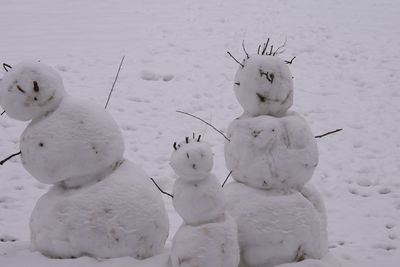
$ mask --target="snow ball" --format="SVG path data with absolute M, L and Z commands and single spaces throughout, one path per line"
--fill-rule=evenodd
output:
M 293 105 L 293 86 L 292 75 L 287 65 L 283 60 L 276 56 L 255 55 L 251 55 L 250 58 L 243 61 L 243 67 L 240 66 L 234 78 L 234 91 L 239 102 L 245 111 L 253 116 L 264 115 L 281 116 Z
M 239 263 L 239 256 L 240 254 L 237 237 L 237 229 L 236 224 L 230 215 L 225 214 L 225 217 L 219 221 L 211 223 L 194 226 L 182 224 L 173 238 L 170 258 L 171 258 L 172 267 L 193 267 L 197 266 L 218 267 L 237 267 Z
M 208 177 L 211 170 L 213 166 L 213 155 L 212 151 L 210 147 L 207 143 L 202 142 L 195 138 L 186 138 L 185 141 L 178 144 L 174 144 L 174 148 L 176 148 L 172 154 L 170 160 L 170 165 L 178 175 L 184 179 L 193 180 L 200 180 L 204 177 Z
M 271 190 L 262 190 L 253 188 L 240 183 L 235 182 L 229 184 L 224 187 L 224 191 L 227 197 L 227 210 L 236 220 L 238 227 L 239 244 L 241 251 L 241 261 L 244 266 L 254 267 L 259 266 L 272 267 L 279 264 L 300 261 L 304 259 L 321 259 L 327 252 L 328 248 L 325 222 L 321 220 L 321 216 L 312 203 L 299 192 L 294 190 L 283 195 L 281 191 Z
M 163 248 L 168 235 L 169 227 L 168 218 L 160 192 L 153 185 L 144 171 L 137 165 L 125 160 L 112 174 L 99 182 L 76 189 L 66 189 L 60 185 L 53 186 L 50 191 L 41 197 L 37 203 L 32 213 L 30 222 L 31 238 L 31 245 L 33 249 L 49 257 L 64 258 L 77 257 L 87 255 L 99 258 L 109 258 L 130 256 L 141 259 L 160 253 Z
M 184 178 L 178 178 L 174 184 L 173 189 L 173 205 L 178 214 L 182 217 L 186 224 L 194 225 L 211 222 L 218 219 L 219 217 L 223 215 L 225 206 L 225 201 L 221 185 L 219 184 L 215 175 L 209 173 L 209 177 L 203 179 L 199 181 L 191 181 Z
M 104 108 L 97 105 L 70 97 L 65 97 L 56 110 L 37 120 L 33 120 L 26 128 L 21 136 L 20 145 L 22 162 L 26 170 L 37 179 L 43 183 L 52 184 L 63 181 L 66 186 L 78 186 L 87 183 L 88 181 L 102 178 L 112 171 L 123 158 L 124 148 L 124 141 L 118 125 Z
M 225 142 L 225 160 L 228 169 L 232 171 L 232 177 L 236 180 L 256 188 L 268 189 L 277 188 L 284 189 L 291 188 L 295 188 L 300 190 L 305 183 L 310 180 L 318 163 L 318 152 L 316 142 L 305 120 L 295 112 L 289 112 L 284 116 L 279 118 L 271 116 L 245 117 L 234 120 L 230 125 L 228 129 L 228 137 L 230 141 Z
M 0 83 L 0 104 L 9 116 L 15 119 L 23 121 L 31 120 L 39 117 L 57 108 L 64 96 L 65 92 L 62 80 L 59 74 L 52 68 L 42 63 L 36 62 L 23 62 L 10 69 L 4 76 Z

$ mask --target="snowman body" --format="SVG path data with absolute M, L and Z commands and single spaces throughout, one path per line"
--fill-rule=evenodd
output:
M 293 102 L 293 85 L 291 73 L 284 61 L 272 55 L 252 55 L 243 61 L 236 74 L 234 88 L 236 96 L 244 111 L 243 115 L 229 124 L 227 137 L 231 140 L 224 143 L 226 167 L 232 171 L 232 176 L 236 181 L 224 187 L 228 202 L 227 209 L 237 222 L 241 257 L 240 266 L 257 266 L 270 267 L 280 264 L 300 261 L 308 258 L 319 259 L 327 253 L 326 221 L 323 200 L 309 182 L 318 163 L 318 152 L 315 140 L 305 120 L 295 112 L 289 110 Z
M 65 93 L 61 78 L 52 68 L 37 62 L 22 62 L 5 75 L 0 84 L 0 103 L 10 117 L 20 120 L 32 120 L 21 136 L 20 145 L 22 162 L 26 170 L 41 182 L 54 185 L 49 191 L 39 199 L 32 213 L 30 224 L 32 248 L 49 257 L 62 258 L 77 257 L 85 255 L 101 258 L 131 256 L 142 259 L 160 253 L 168 235 L 168 219 L 160 193 L 155 190 L 145 172 L 138 166 L 123 158 L 124 144 L 121 132 L 114 120 L 103 108 L 74 98 Z
M 173 267 L 183 266 L 188 267 L 202 266 L 217 267 L 236 267 L 239 263 L 239 249 L 237 235 L 237 228 L 236 223 L 232 217 L 225 212 L 225 201 L 221 187 L 216 178 L 211 172 L 213 164 L 211 150 L 208 145 L 199 142 L 193 139 L 191 140 L 186 139 L 186 143 L 179 144 L 177 150 L 173 152 L 171 159 L 171 165 L 175 171 L 179 176 L 174 184 L 173 191 L 173 206 L 184 221 L 173 238 L 170 258 Z

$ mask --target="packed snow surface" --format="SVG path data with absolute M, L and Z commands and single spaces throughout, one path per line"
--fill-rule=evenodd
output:
M 125 160 L 113 173 L 99 182 L 83 186 L 76 189 L 66 189 L 61 185 L 56 185 L 40 198 L 33 211 L 30 222 L 32 249 L 37 250 L 50 257 L 77 257 L 87 255 L 102 258 L 130 256 L 140 259 L 146 258 L 159 253 L 163 250 L 169 232 L 168 218 L 160 194 L 153 185 L 144 171 L 135 164 Z
M 299 261 L 306 258 L 317 259 L 321 259 L 325 254 L 327 250 L 327 236 L 324 219 L 312 203 L 299 192 L 295 191 L 285 193 L 273 190 L 256 189 L 241 183 L 234 182 L 223 187 L 227 197 L 227 202 L 228 210 L 236 220 L 238 227 L 239 242 L 241 250 L 241 261 L 244 266 L 259 266 L 272 267 L 279 264 Z
M 171 263 L 173 267 L 193 267 L 197 266 L 218 267 L 237 267 L 239 263 L 239 257 L 240 253 L 238 244 L 236 223 L 230 215 L 226 214 L 221 218 L 213 222 L 194 226 L 183 223 L 172 240 L 171 259 Z
M 28 172 L 41 182 L 53 184 L 62 181 L 68 186 L 78 186 L 104 177 L 123 159 L 124 149 L 124 141 L 119 127 L 109 113 L 99 106 L 89 102 L 71 97 L 65 97 L 57 109 L 53 112 L 32 121 L 26 128 L 21 136 L 20 143 L 22 163 Z
M 251 114 L 252 116 L 265 115 L 279 116 L 284 114 L 293 104 L 293 78 L 288 66 L 279 56 L 254 54 L 244 59 L 242 64 L 237 71 L 234 80 L 234 91 L 239 102 L 242 106 L 245 112 Z
M 273 189 L 285 189 L 292 188 L 300 190 L 307 181 L 310 180 L 318 163 L 318 152 L 316 142 L 314 136 L 311 132 L 307 123 L 302 117 L 295 112 L 290 111 L 281 117 L 265 116 L 249 117 L 243 116 L 232 121 L 228 128 L 227 136 L 231 140 L 225 142 L 225 159 L 228 169 L 232 171 L 232 176 L 235 180 L 256 188 Z
M 240 61 L 246 57 L 241 44 L 245 39 L 245 47 L 249 55 L 256 53 L 258 46 L 270 38 L 275 48 L 287 41 L 284 52 L 278 56 L 285 60 L 296 58 L 289 67 L 294 79 L 294 103 L 292 109 L 304 117 L 315 136 L 342 127 L 342 132 L 318 139 L 319 161 L 312 180 L 321 193 L 326 205 L 330 253 L 345 267 L 383 266 L 397 267 L 400 259 L 400 139 L 400 100 L 398 63 L 400 59 L 399 1 L 387 0 L 334 0 L 321 2 L 317 0 L 290 1 L 286 0 L 233 0 L 173 1 L 167 2 L 158 0 L 140 1 L 17 0 L 2 2 L 0 10 L 1 60 L 15 67 L 17 63 L 29 59 L 55 67 L 63 79 L 66 88 L 71 95 L 104 106 L 122 56 L 126 57 L 107 109 L 120 127 L 125 141 L 125 157 L 140 165 L 166 192 L 171 192 L 175 175 L 169 163 L 173 143 L 195 132 L 202 135 L 202 139 L 210 143 L 215 154 L 213 171 L 221 184 L 229 172 L 225 167 L 223 137 L 199 121 L 175 112 L 181 110 L 192 113 L 210 122 L 225 133 L 230 122 L 241 115 L 243 111 L 234 94 L 234 77 L 239 65 L 225 52 L 229 51 Z M 128 257 L 106 260 L 98 260 L 86 257 L 64 260 L 50 259 L 29 250 L 29 217 L 38 199 L 49 190 L 49 186 L 39 182 L 24 170 L 19 158 L 13 158 L 0 167 L 0 266 L 14 267 L 29 266 L 36 267 L 85 266 L 154 267 L 167 266 L 172 238 L 181 224 L 181 217 L 176 213 L 168 196 L 163 197 L 170 219 L 170 233 L 164 254 L 141 261 Z M 19 151 L 19 137 L 28 124 L 9 118 L 5 113 L 0 119 L 1 134 L 0 147 L 1 159 Z M 302 267 L 318 266 L 310 259 L 289 266 Z M 35 88 L 31 80 L 27 88 Z M 6 72 L 2 69 L 0 80 Z
M 7 115 L 15 119 L 25 121 L 34 119 L 44 115 L 49 112 L 53 111 L 59 105 L 65 94 L 64 87 L 60 76 L 57 71 L 50 67 L 40 63 L 27 61 L 15 65 L 0 81 L 0 103 L 2 107 L 7 113 Z

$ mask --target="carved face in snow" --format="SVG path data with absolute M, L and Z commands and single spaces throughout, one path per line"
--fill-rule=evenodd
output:
M 292 106 L 293 100 L 293 86 L 292 75 L 286 63 L 281 59 L 275 56 L 260 55 L 256 54 L 244 60 L 243 65 L 239 67 L 235 77 L 234 91 L 239 102 L 246 112 L 253 116 L 264 115 L 281 116 Z
M 54 110 L 60 103 L 65 93 L 61 77 L 59 75 L 55 70 L 39 62 L 23 62 L 13 67 L 8 73 L 6 73 L 0 83 L 0 104 L 9 116 L 15 119 L 25 121 L 33 119 L 43 115 L 47 112 Z
M 198 139 L 193 138 L 193 139 L 186 138 L 186 140 L 178 144 L 174 144 L 175 151 L 171 154 L 170 164 L 178 176 L 190 180 L 196 180 L 208 177 L 211 170 L 213 166 L 213 154 L 209 145 L 203 142 L 199 142 Z

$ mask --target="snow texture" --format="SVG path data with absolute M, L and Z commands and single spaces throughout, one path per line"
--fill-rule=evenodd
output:
M 125 160 L 112 174 L 97 183 L 80 187 L 76 189 L 66 189 L 60 185 L 53 186 L 50 191 L 42 196 L 37 203 L 32 213 L 30 223 L 32 248 L 39 251 L 47 256 L 60 258 L 77 257 L 87 255 L 100 258 L 108 258 L 130 256 L 140 259 L 146 258 L 160 253 L 168 236 L 169 227 L 168 218 L 160 194 L 153 185 L 144 171 L 135 164 Z
M 173 205 L 178 214 L 182 217 L 186 224 L 195 225 L 213 222 L 224 214 L 225 202 L 221 186 L 218 182 L 217 178 L 211 172 L 213 165 L 213 157 L 211 149 L 207 143 L 199 142 L 200 137 L 191 139 L 186 138 L 186 141 L 181 143 L 176 146 L 177 149 L 172 153 L 171 157 L 170 164 L 174 170 L 178 175 L 173 187 Z
M 174 171 L 185 180 L 190 181 L 196 181 L 201 180 L 207 178 L 209 174 L 213 167 L 213 155 L 210 146 L 202 142 L 198 142 L 195 137 L 191 139 L 187 138 L 188 143 L 185 141 L 178 144 L 176 146 L 177 149 L 172 153 L 170 160 L 170 164 Z
M 18 120 L 26 121 L 34 119 L 54 110 L 59 105 L 65 94 L 63 83 L 61 77 L 54 69 L 39 62 L 31 62 L 27 61 L 16 65 L 5 74 L 0 82 L 0 104 L 6 112 L 8 116 Z
M 178 178 L 174 184 L 173 189 L 173 204 L 175 209 L 184 220 L 188 224 L 194 225 L 211 222 L 224 214 L 225 202 L 221 186 L 218 182 L 216 176 L 211 174 L 201 181 L 188 181 L 183 178 Z
M 22 162 L 27 171 L 42 183 L 54 184 L 61 181 L 67 186 L 72 187 L 77 186 L 103 178 L 112 171 L 123 158 L 124 148 L 124 142 L 120 129 L 114 120 L 104 108 L 89 102 L 66 96 L 56 110 L 32 121 L 23 132 L 20 139 L 20 145 Z
M 263 115 L 280 116 L 284 114 L 293 105 L 293 86 L 292 75 L 286 63 L 277 56 L 267 55 L 262 55 L 254 54 L 244 59 L 242 64 L 237 71 L 234 80 L 234 89 L 236 97 L 246 112 L 253 116 Z
M 241 266 L 258 266 L 271 267 L 283 263 L 300 261 L 307 258 L 320 259 L 327 253 L 327 233 L 325 227 L 326 223 L 310 201 L 297 191 L 284 194 L 280 191 L 255 189 L 241 183 L 233 182 L 224 187 L 225 194 L 227 195 L 227 208 L 230 213 L 235 219 L 238 225 L 239 244 L 241 249 Z
M 225 142 L 225 160 L 228 169 L 232 171 L 232 177 L 236 180 L 256 188 L 267 189 L 296 189 L 300 190 L 306 182 L 310 180 L 318 163 L 318 152 L 316 142 L 306 122 L 301 116 L 294 112 L 289 111 L 284 116 L 277 118 L 272 116 L 242 117 L 235 120 L 229 125 L 228 132 L 228 138 L 231 140 Z
M 234 267 L 238 266 L 240 253 L 238 244 L 236 223 L 230 215 L 226 214 L 216 221 L 196 226 L 188 225 L 184 223 L 179 228 L 172 241 L 171 258 L 172 267 L 193 267 L 197 266 L 218 267 Z

